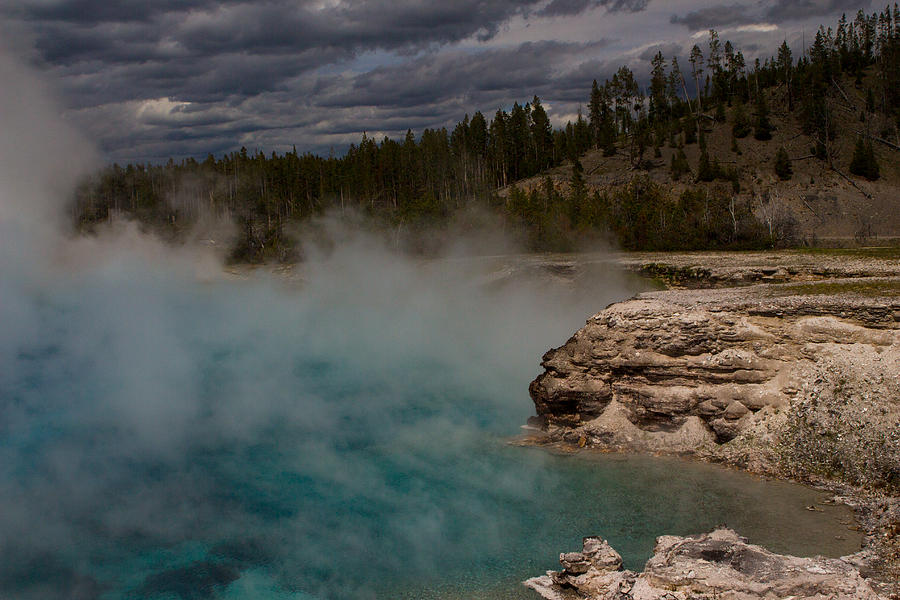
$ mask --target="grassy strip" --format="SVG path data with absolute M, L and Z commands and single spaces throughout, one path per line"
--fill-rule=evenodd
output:
M 861 279 L 856 281 L 842 281 L 838 282 L 826 281 L 806 283 L 782 286 L 778 288 L 779 295 L 829 295 L 850 294 L 869 297 L 900 296 L 900 279 L 884 280 L 873 280 Z

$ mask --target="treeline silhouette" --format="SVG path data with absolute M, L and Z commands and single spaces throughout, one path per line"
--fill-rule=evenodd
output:
M 526 236 L 533 250 L 568 250 L 582 237 L 610 232 L 623 247 L 631 249 L 697 249 L 755 247 L 794 243 L 791 219 L 761 219 L 746 198 L 741 199 L 738 167 L 723 168 L 705 146 L 710 128 L 731 123 L 732 144 L 750 135 L 761 142 L 773 139 L 769 103 L 777 97 L 809 138 L 812 157 L 835 169 L 847 168 L 852 174 L 873 179 L 880 175 L 872 140 L 897 147 L 900 118 L 900 8 L 895 4 L 878 13 L 841 19 L 835 28 L 820 28 L 808 52 L 795 61 L 786 41 L 772 58 L 748 66 L 742 53 L 711 29 L 706 50 L 694 45 L 685 67 L 659 52 L 651 59 L 648 85 L 642 86 L 626 65 L 602 84 L 593 81 L 585 115 L 554 131 L 539 98 L 496 112 L 489 121 L 480 111 L 450 129 L 426 129 L 417 137 L 409 130 L 402 141 L 364 137 L 342 156 L 240 150 L 223 156 L 151 164 L 112 165 L 83 183 L 78 192 L 73 215 L 82 231 L 121 214 L 174 237 L 207 212 L 236 220 L 241 232 L 231 254 L 235 261 L 291 260 L 295 257 L 286 226 L 332 209 L 352 210 L 399 231 L 414 231 L 442 225 L 459 209 L 476 203 L 499 213 Z M 882 130 L 859 135 L 851 164 L 837 165 L 836 140 L 851 133 L 839 131 L 832 98 L 847 100 L 843 85 L 854 85 L 865 97 L 866 110 L 893 124 Z M 630 183 L 608 190 L 590 190 L 580 160 L 590 149 L 628 159 Z M 692 181 L 692 186 L 676 197 L 642 173 L 664 145 L 674 149 L 669 172 L 672 180 Z M 571 164 L 571 177 L 561 185 L 548 176 L 522 188 L 517 183 L 565 163 Z M 780 179 L 791 178 L 790 160 L 779 150 L 774 167 Z M 699 143 L 700 157 L 697 166 L 689 165 L 683 147 Z

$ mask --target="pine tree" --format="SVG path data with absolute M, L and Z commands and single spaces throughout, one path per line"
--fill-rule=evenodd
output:
M 697 123 L 692 114 L 688 113 L 684 118 L 682 127 L 684 134 L 684 144 L 687 145 L 693 144 L 697 142 Z
M 588 197 L 587 190 L 583 173 L 583 168 L 579 160 L 573 160 L 572 175 L 570 181 L 569 212 L 570 223 L 576 227 L 580 220 L 581 212 Z
M 733 136 L 738 139 L 742 139 L 748 136 L 751 131 L 751 124 L 743 103 L 738 103 L 734 111 L 734 121 L 732 129 Z
M 772 130 L 774 129 L 769 120 L 769 112 L 764 93 L 759 93 L 756 106 L 757 116 L 754 131 L 754 139 L 761 141 L 767 141 L 772 139 Z
M 719 101 L 716 106 L 715 117 L 715 121 L 718 123 L 724 123 L 726 120 L 725 105 L 723 101 Z
M 710 161 L 707 145 L 705 140 L 705 136 L 700 136 L 700 155 L 697 173 L 697 181 L 704 182 L 712 182 L 716 177 L 716 172 L 717 170 Z
M 694 45 L 691 51 L 689 58 L 692 68 L 692 75 L 695 81 L 696 90 L 698 105 L 698 112 L 702 110 L 702 92 L 700 88 L 700 81 L 703 71 L 703 55 L 698 45 Z
M 785 147 L 780 147 L 775 156 L 774 163 L 774 170 L 778 177 L 783 181 L 790 180 L 793 174 L 791 162 Z
M 793 60 L 791 51 L 785 40 L 779 48 L 776 65 L 779 72 L 779 76 L 785 85 L 788 97 L 788 111 L 794 111 L 793 92 Z
M 550 207 L 556 204 L 557 195 L 553 181 L 549 175 L 544 176 L 543 184 L 544 212 L 548 211 Z
M 553 145 L 552 127 L 549 119 L 538 97 L 534 96 L 531 108 L 531 118 L 532 122 L 531 126 L 532 140 L 534 148 L 534 157 L 536 170 L 540 171 L 545 169 L 552 165 L 553 161 L 552 155 Z
M 479 159 L 482 159 L 486 156 L 488 135 L 487 132 L 487 123 L 485 117 L 480 111 L 476 111 L 470 122 L 468 138 L 472 150 Z
M 583 117 L 580 108 L 579 108 L 573 130 L 576 150 L 579 156 L 591 148 L 592 144 L 590 130 L 588 123 Z
M 506 209 L 509 215 L 517 216 L 523 219 L 527 219 L 528 199 L 527 194 L 520 189 L 515 182 L 509 188 L 506 200 Z
M 697 177 L 697 181 L 702 182 L 712 182 L 715 178 L 715 171 L 710 161 L 708 151 L 705 149 L 701 151 L 698 166 Z
M 651 62 L 650 103 L 649 115 L 651 121 L 656 122 L 667 118 L 668 114 L 668 110 L 666 92 L 667 83 L 665 69 L 665 60 L 661 52 L 658 51 Z
M 594 79 L 592 85 L 590 97 L 588 114 L 592 140 L 594 147 L 600 147 L 601 133 L 602 129 L 605 104 L 604 98 L 596 79 Z
M 679 149 L 672 155 L 670 167 L 670 172 L 673 179 L 678 180 L 683 175 L 691 172 L 686 155 L 682 149 Z
M 617 151 L 615 130 L 611 118 L 608 118 L 606 126 L 603 130 L 603 135 L 601 139 L 601 149 L 602 147 L 604 157 L 610 157 L 615 155 Z
M 518 179 L 532 175 L 534 171 L 531 163 L 528 150 L 531 146 L 530 113 L 526 108 L 514 102 L 507 124 L 510 143 L 507 150 L 510 156 L 511 178 Z
M 880 168 L 874 153 L 874 149 L 870 141 L 866 141 L 861 137 L 857 140 L 850 166 L 850 172 L 855 175 L 864 177 L 871 181 L 877 180 L 880 176 Z
M 613 156 L 616 152 L 616 134 L 614 116 L 610 103 L 609 81 L 605 83 L 603 87 L 596 86 L 596 79 L 592 87 L 589 105 L 589 128 L 591 141 L 595 147 L 603 150 L 604 156 Z

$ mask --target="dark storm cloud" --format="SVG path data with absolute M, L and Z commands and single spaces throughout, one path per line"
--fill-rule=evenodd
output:
M 121 0 L 114 2 L 98 0 L 69 0 L 67 1 L 35 2 L 24 2 L 20 9 L 32 19 L 46 21 L 60 21 L 90 25 L 115 22 L 148 22 L 156 19 L 163 13 L 209 7 L 223 2 L 191 0 L 157 0 L 150 2 L 143 0 Z
M 354 51 L 377 49 L 394 49 L 452 42 L 474 35 L 488 38 L 495 34 L 500 24 L 523 9 L 508 3 L 471 0 L 459 2 L 418 5 L 414 3 L 364 2 L 322 10 L 280 3 L 266 4 L 238 4 L 204 13 L 199 17 L 192 17 L 175 33 L 175 40 L 189 50 L 203 54 L 227 52 L 237 47 L 246 52 L 262 53 L 303 50 L 313 47 L 339 46 Z
M 680 24 L 693 31 L 697 31 L 712 28 L 721 28 L 758 22 L 779 23 L 808 20 L 843 13 L 855 14 L 860 9 L 867 10 L 871 4 L 871 0 L 773 0 L 768 2 L 752 3 L 720 4 L 699 8 L 681 15 L 673 15 L 669 21 L 673 24 Z
M 396 2 L 384 0 L 342 2 L 324 6 L 308 1 L 271 0 L 264 2 L 211 2 L 207 0 L 171 0 L 164 2 L 135 2 L 111 3 L 106 0 L 76 0 L 49 4 L 32 1 L 17 8 L 14 13 L 36 24 L 41 41 L 49 48 L 66 44 L 49 38 L 71 31 L 107 39 L 107 46 L 122 47 L 130 42 L 129 29 L 120 25 L 141 25 L 144 37 L 155 40 L 160 46 L 175 45 L 193 53 L 249 52 L 262 53 L 303 50 L 316 46 L 342 46 L 354 50 L 389 49 L 452 42 L 475 35 L 488 39 L 513 15 L 525 13 L 539 1 L 473 0 L 425 4 L 408 0 Z M 92 57 L 81 53 L 77 44 L 66 55 L 69 61 Z
M 333 98 L 320 98 L 319 103 L 324 106 L 372 105 L 377 106 L 413 106 L 443 98 L 464 94 L 478 101 L 493 95 L 515 99 L 526 90 L 538 92 L 543 88 L 551 87 L 558 92 L 565 85 L 564 69 L 560 72 L 559 65 L 568 59 L 593 52 L 607 45 L 606 41 L 583 44 L 545 41 L 525 44 L 515 47 L 493 49 L 475 53 L 449 52 L 426 56 L 395 67 L 380 67 L 356 77 L 348 88 L 339 89 Z M 556 78 L 549 73 L 558 72 Z
M 23 17 L 34 30 L 36 46 L 44 62 L 62 71 L 76 107 L 144 98 L 170 97 L 178 100 L 203 101 L 249 97 L 267 91 L 283 89 L 293 79 L 324 66 L 339 64 L 368 51 L 388 51 L 402 55 L 476 36 L 483 40 L 492 37 L 511 16 L 525 13 L 536 1 L 463 0 L 458 2 L 425 4 L 415 2 L 361 1 L 337 3 L 323 7 L 307 2 L 282 1 L 213 3 L 205 0 L 170 0 L 159 4 L 144 2 L 109 3 L 105 0 L 79 0 L 55 3 L 31 2 L 5 12 Z
M 612 75 L 594 60 L 584 58 L 605 48 L 606 42 L 587 43 L 540 42 L 478 51 L 452 50 L 429 54 L 391 66 L 382 66 L 357 74 L 311 74 L 296 81 L 290 89 L 272 91 L 222 102 L 213 100 L 173 106 L 162 100 L 147 106 L 137 99 L 130 102 L 81 109 L 77 117 L 103 141 L 103 152 L 121 161 L 138 157 L 142 160 L 164 160 L 169 156 L 202 156 L 230 151 L 243 145 L 249 149 L 284 150 L 296 144 L 300 150 L 342 153 L 350 143 L 357 143 L 363 131 L 379 140 L 383 134 L 398 139 L 410 128 L 418 134 L 424 127 L 451 127 L 466 114 L 480 110 L 490 117 L 499 108 L 508 109 L 513 101 L 527 102 L 537 93 L 557 115 L 573 114 L 588 93 L 590 78 Z
M 516 15 L 527 16 L 542 0 L 460 0 L 452 2 L 423 3 L 412 0 L 355 0 L 323 5 L 306 0 L 298 2 L 285 0 L 214 2 L 207 0 L 168 0 L 161 2 L 109 2 L 105 0 L 75 0 L 49 3 L 31 0 L 6 11 L 28 21 L 37 34 L 37 43 L 44 59 L 54 65 L 96 60 L 107 62 L 169 61 L 226 54 L 258 54 L 267 55 L 303 52 L 313 49 L 340 49 L 344 56 L 372 50 L 409 51 L 455 42 L 475 36 L 482 40 L 491 39 L 510 18 Z M 650 0 L 553 0 L 538 14 L 571 15 L 602 5 L 611 11 L 635 12 L 645 9 Z
M 547 6 L 536 13 L 541 16 L 568 16 L 577 15 L 589 9 L 602 6 L 613 12 L 625 11 L 630 12 L 636 12 L 644 10 L 647 6 L 650 0 L 552 0 Z
M 130 2 L 114 4 L 90 0 L 51 3 L 35 0 L 5 11 L 24 21 L 33 32 L 39 56 L 63 82 L 67 101 L 77 120 L 98 137 L 105 154 L 118 160 L 161 159 L 168 155 L 201 155 L 247 145 L 283 149 L 296 142 L 303 149 L 323 150 L 337 144 L 339 152 L 363 131 L 397 134 L 406 130 L 447 125 L 478 109 L 492 110 L 548 93 L 562 102 L 580 97 L 584 81 L 567 81 L 559 76 L 591 58 L 579 55 L 599 51 L 607 42 L 572 43 L 549 40 L 499 46 L 456 48 L 446 46 L 465 39 L 491 39 L 515 16 L 535 20 L 534 9 L 547 1 L 464 0 L 460 2 L 425 4 L 413 1 L 333 2 L 240 1 L 216 3 L 203 0 L 168 0 L 160 3 Z M 579 11 L 604 5 L 610 12 L 643 10 L 648 1 L 602 0 L 583 3 Z M 366 63 L 373 52 L 386 55 L 387 61 Z M 547 7 L 552 11 L 572 12 L 555 0 Z M 360 56 L 363 63 L 352 71 L 343 70 Z
M 817 27 L 821 14 L 857 10 L 845 0 L 760 0 L 746 4 L 689 0 L 666 3 L 643 0 L 464 0 L 428 3 L 417 0 L 120 0 L 0 0 L 0 35 L 20 32 L 28 54 L 58 81 L 72 118 L 98 139 L 108 158 L 119 161 L 157 159 L 222 152 L 241 147 L 283 151 L 296 144 L 299 150 L 328 151 L 333 146 L 339 154 L 365 131 L 394 136 L 426 127 L 451 126 L 466 113 L 491 111 L 541 95 L 553 119 L 567 119 L 585 102 L 590 80 L 608 78 L 623 63 L 642 74 L 655 51 L 680 56 L 693 43 L 685 32 L 755 23 L 800 20 Z M 755 42 L 764 50 L 779 34 L 730 32 L 726 34 L 746 51 Z
M 35 24 L 34 30 L 37 34 L 36 45 L 44 61 L 54 65 L 69 66 L 87 62 L 101 62 L 107 64 L 134 63 L 147 61 L 170 60 L 177 56 L 160 44 L 161 31 L 159 27 L 134 22 L 97 25 L 86 25 L 55 22 Z
M 749 15 L 745 5 L 733 4 L 735 5 L 718 5 L 707 7 L 692 11 L 684 15 L 673 15 L 669 21 L 673 24 L 681 24 L 693 31 L 753 22 L 753 18 Z
M 639 56 L 640 59 L 646 63 L 649 63 L 659 51 L 666 57 L 678 56 L 683 51 L 683 45 L 676 43 L 668 43 L 666 44 L 655 45 L 645 49 Z
M 803 20 L 811 17 L 831 15 L 844 12 L 854 14 L 860 9 L 867 10 L 872 2 L 867 0 L 776 0 L 773 6 L 768 9 L 766 13 L 767 18 L 777 22 L 789 20 Z
M 296 89 L 269 92 L 234 102 L 233 110 L 225 110 L 219 102 L 195 103 L 166 112 L 139 114 L 140 127 L 126 127 L 134 112 L 128 105 L 94 111 L 87 109 L 92 129 L 108 128 L 114 140 L 103 149 L 114 156 L 127 151 L 160 160 L 177 147 L 180 154 L 194 155 L 226 151 L 241 145 L 266 149 L 290 147 L 294 142 L 306 149 L 327 153 L 334 146 L 339 153 L 366 131 L 372 136 L 401 137 L 408 128 L 418 133 L 426 127 L 451 126 L 465 115 L 481 110 L 489 117 L 499 108 L 508 109 L 514 100 L 524 104 L 536 94 L 545 99 L 552 98 L 554 107 L 573 111 L 586 95 L 590 80 L 581 75 L 590 72 L 596 78 L 607 72 L 595 71 L 596 63 L 582 58 L 607 46 L 605 41 L 586 44 L 555 42 L 539 42 L 473 52 L 457 50 L 429 54 L 391 66 L 383 66 L 355 75 L 336 74 L 308 76 L 297 83 Z

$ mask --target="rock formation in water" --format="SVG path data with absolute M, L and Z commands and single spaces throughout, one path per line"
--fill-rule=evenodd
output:
M 843 559 L 803 558 L 774 554 L 761 547 L 749 544 L 732 530 L 720 529 L 708 534 L 688 537 L 664 536 L 658 538 L 654 553 L 641 573 L 623 570 L 621 557 L 602 539 L 595 537 L 584 538 L 583 551 L 561 554 L 559 559 L 564 570 L 528 580 L 525 584 L 548 600 L 767 600 L 771 599 L 816 600 L 887 600 L 873 589 L 853 564 Z
M 859 295 L 796 295 L 790 286 L 758 286 L 715 290 L 676 290 L 643 294 L 634 299 L 613 305 L 596 315 L 564 345 L 543 355 L 544 372 L 529 386 L 540 424 L 551 440 L 609 449 L 703 454 L 758 471 L 771 472 L 786 469 L 784 457 L 795 454 L 790 463 L 807 459 L 813 475 L 821 465 L 814 465 L 816 449 L 795 447 L 806 429 L 820 426 L 831 417 L 833 427 L 853 426 L 843 448 L 833 444 L 826 449 L 856 461 L 877 452 L 884 462 L 877 467 L 880 485 L 900 487 L 900 296 L 871 297 Z M 850 483 L 869 476 L 872 465 L 835 465 Z
M 839 488 L 856 506 L 867 535 L 867 548 L 882 579 L 900 581 L 900 281 L 895 277 L 698 290 L 674 290 L 646 293 L 602 310 L 561 347 L 547 352 L 543 358 L 544 372 L 529 386 L 538 416 L 531 421 L 543 431 L 537 442 L 611 450 L 682 454 L 730 464 L 747 470 Z

